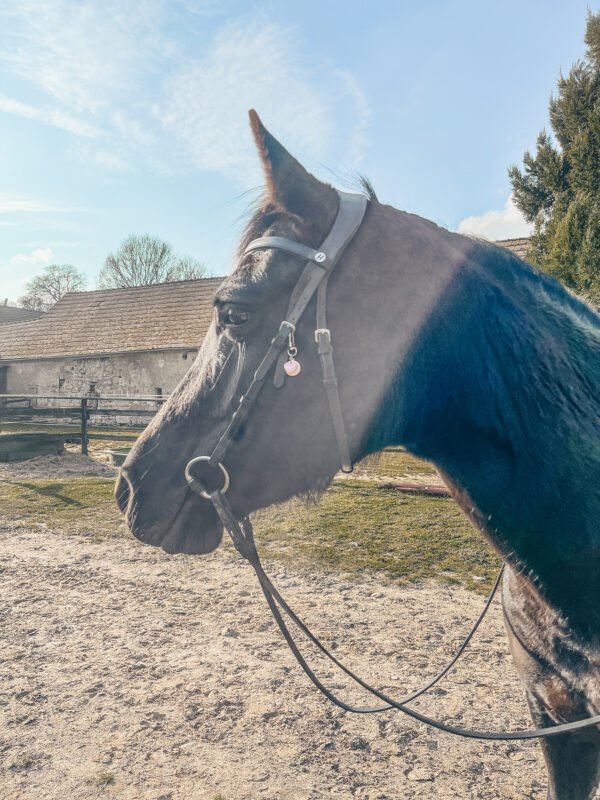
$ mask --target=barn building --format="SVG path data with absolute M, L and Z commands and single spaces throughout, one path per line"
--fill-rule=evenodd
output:
M 6 299 L 0 306 L 0 325 L 26 321 L 41 317 L 45 313 L 42 311 L 37 311 L 8 305 L 8 301 Z
M 518 238 L 514 238 L 496 241 L 495 244 L 496 244 L 510 250 L 523 260 L 527 260 L 527 252 L 529 245 L 529 238 L 523 237 Z
M 52 395 L 58 394 L 151 395 L 161 396 L 171 392 L 189 368 L 212 319 L 212 298 L 223 278 L 208 278 L 141 287 L 69 293 L 46 313 L 34 319 L 0 326 L 0 393 Z

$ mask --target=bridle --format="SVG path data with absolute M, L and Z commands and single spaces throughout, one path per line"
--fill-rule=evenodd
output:
M 219 469 L 223 475 L 224 485 L 220 493 L 224 495 L 229 483 L 229 476 L 222 462 L 231 445 L 236 434 L 246 419 L 273 365 L 277 362 L 274 381 L 279 388 L 285 378 L 283 364 L 286 354 L 295 355 L 294 334 L 298 323 L 316 292 L 317 302 L 315 339 L 322 366 L 323 380 L 329 404 L 342 470 L 352 472 L 352 463 L 339 398 L 330 331 L 327 327 L 326 314 L 328 280 L 341 255 L 360 227 L 367 207 L 367 199 L 360 195 L 339 192 L 339 209 L 334 225 L 320 248 L 316 250 L 303 244 L 278 236 L 256 238 L 245 248 L 244 255 L 263 249 L 277 249 L 305 259 L 306 263 L 291 294 L 286 315 L 270 344 L 236 410 L 210 456 L 201 456 L 193 459 L 186 465 L 185 476 L 191 488 L 208 500 L 210 495 L 189 471 L 194 464 L 205 462 L 209 466 Z
M 426 716 L 407 705 L 439 682 L 457 662 L 472 638 L 488 610 L 501 581 L 501 571 L 480 615 L 449 664 L 422 688 L 398 701 L 370 685 L 339 661 L 319 640 L 289 606 L 263 569 L 255 544 L 252 525 L 248 516 L 239 519 L 233 511 L 226 494 L 230 484 L 230 476 L 222 461 L 234 443 L 235 436 L 247 418 L 269 374 L 274 367 L 274 384 L 280 388 L 285 379 L 286 355 L 293 363 L 296 352 L 294 337 L 296 326 L 316 293 L 316 315 L 315 340 L 322 368 L 322 378 L 328 401 L 341 469 L 346 472 L 352 471 L 352 461 L 340 401 L 333 357 L 331 334 L 326 321 L 328 279 L 344 251 L 361 226 L 367 207 L 367 199 L 361 195 L 338 192 L 339 200 L 338 214 L 331 230 L 319 250 L 280 236 L 262 237 L 254 240 L 245 248 L 244 255 L 260 250 L 275 249 L 305 259 L 306 263 L 291 294 L 286 315 L 257 368 L 231 419 L 210 455 L 191 458 L 185 469 L 185 477 L 192 491 L 211 502 L 222 524 L 229 534 L 236 549 L 253 567 L 266 600 L 277 624 L 296 659 L 313 684 L 332 702 L 343 710 L 363 714 L 376 713 L 396 709 L 419 721 L 442 731 L 465 737 L 486 740 L 521 740 L 553 736 L 600 724 L 600 714 L 586 719 L 530 730 L 508 731 L 479 731 L 454 726 Z M 323 684 L 305 660 L 285 621 L 282 611 L 323 654 L 357 684 L 383 703 L 375 706 L 353 706 L 340 699 Z M 191 471 L 199 463 L 221 473 L 222 483 L 220 488 L 211 490 Z

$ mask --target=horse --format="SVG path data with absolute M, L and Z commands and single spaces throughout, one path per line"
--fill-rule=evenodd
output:
M 351 463 L 394 444 L 435 465 L 457 503 L 505 561 L 502 596 L 508 642 L 535 724 L 542 727 L 586 718 L 600 713 L 600 424 L 600 316 L 580 299 L 506 249 L 443 229 L 430 221 L 380 203 L 372 192 L 365 200 L 364 218 L 328 280 L 327 315 L 335 351 L 336 391 Z M 114 492 L 132 533 L 143 542 L 173 553 L 209 553 L 219 545 L 223 532 L 222 518 L 215 506 L 191 490 L 183 470 L 192 458 L 214 450 L 281 323 L 305 262 L 297 253 L 276 247 L 248 247 L 260 237 L 278 237 L 318 250 L 334 225 L 341 203 L 337 190 L 313 177 L 269 132 L 253 110 L 250 125 L 265 176 L 265 192 L 242 237 L 234 269 L 214 297 L 214 318 L 192 367 L 136 443 L 123 466 Z M 339 442 L 323 386 L 311 319 L 318 301 L 314 296 L 292 333 L 286 376 L 277 361 L 244 421 L 233 431 L 225 462 L 229 505 L 237 519 L 294 496 L 323 493 L 340 468 Z M 540 740 L 548 772 L 548 800 L 583 800 L 592 797 L 600 779 L 600 730 L 595 726 Z M 222 480 L 218 470 L 203 478 L 210 496 Z

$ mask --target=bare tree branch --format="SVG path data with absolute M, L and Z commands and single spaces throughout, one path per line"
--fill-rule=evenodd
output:
M 48 265 L 41 274 L 25 284 L 26 293 L 18 299 L 18 304 L 25 308 L 47 311 L 67 293 L 82 290 L 85 286 L 86 280 L 84 275 L 72 265 L 65 264 L 61 265 Z
M 170 244 L 148 234 L 130 235 L 123 241 L 117 251 L 108 255 L 98 277 L 99 288 L 121 288 L 200 278 L 206 274 L 206 268 L 202 263 L 191 257 L 176 257 Z

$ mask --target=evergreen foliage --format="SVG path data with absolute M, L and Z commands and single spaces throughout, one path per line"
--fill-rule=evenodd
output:
M 600 15 L 589 12 L 585 36 L 586 54 L 584 59 L 574 64 L 567 76 L 559 76 L 556 95 L 550 98 L 549 115 L 553 136 L 544 131 L 539 134 L 535 155 L 525 152 L 522 170 L 514 164 L 509 170 L 515 202 L 528 221 L 534 223 L 534 233 L 531 239 L 528 255 L 530 261 L 587 299 L 595 306 L 600 306 Z

